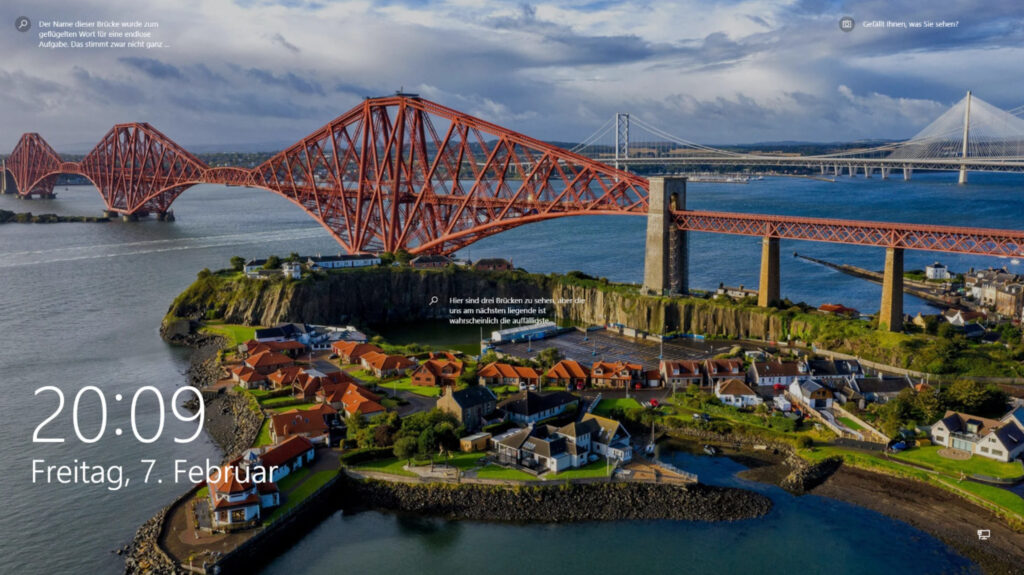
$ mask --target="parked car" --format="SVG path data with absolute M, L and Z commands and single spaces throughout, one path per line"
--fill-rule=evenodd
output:
M 711 421 L 711 417 L 708 414 L 704 413 L 696 413 L 691 416 L 695 420 L 702 420 L 706 422 L 707 422 Z

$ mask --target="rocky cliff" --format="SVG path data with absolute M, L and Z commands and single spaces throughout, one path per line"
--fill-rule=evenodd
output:
M 167 317 L 196 319 L 215 317 L 233 323 L 252 325 L 272 325 L 279 322 L 300 321 L 325 324 L 403 322 L 430 319 L 446 319 L 449 314 L 446 302 L 452 297 L 489 297 L 550 298 L 555 301 L 582 302 L 553 304 L 551 313 L 556 320 L 579 325 L 621 324 L 634 329 L 651 333 L 690 333 L 775 340 L 784 338 L 786 326 L 782 318 L 767 310 L 696 298 L 673 298 L 639 295 L 634 287 L 552 275 L 547 276 L 520 272 L 485 273 L 459 269 L 427 270 L 381 267 L 327 274 L 298 281 L 264 281 L 210 274 L 200 278 L 176 299 Z M 430 305 L 436 295 L 439 304 Z

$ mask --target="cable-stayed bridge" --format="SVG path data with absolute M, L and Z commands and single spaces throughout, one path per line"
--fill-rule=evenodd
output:
M 959 171 L 961 184 L 967 181 L 967 171 L 1024 172 L 1024 119 L 1016 115 L 1024 111 L 1024 106 L 1006 111 L 990 104 L 968 92 L 966 96 L 909 140 L 868 148 L 847 149 L 836 153 L 809 155 L 764 152 L 742 153 L 699 144 L 673 135 L 638 117 L 623 113 L 617 114 L 571 151 L 611 164 L 618 168 L 663 166 L 667 168 L 706 167 L 784 167 L 807 168 L 837 176 L 845 172 L 852 176 L 859 172 L 870 178 L 876 172 L 886 179 L 893 170 L 902 171 L 904 179 L 909 179 L 914 169 Z

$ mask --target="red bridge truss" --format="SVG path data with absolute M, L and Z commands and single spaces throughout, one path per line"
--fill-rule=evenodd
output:
M 52 195 L 57 174 L 82 174 L 96 185 L 109 211 L 122 214 L 165 213 L 183 190 L 200 183 L 258 187 L 278 193 L 301 207 L 324 226 L 348 252 L 406 249 L 413 253 L 451 253 L 482 238 L 523 224 L 559 217 L 594 214 L 644 215 L 648 209 L 648 181 L 638 176 L 412 95 L 369 99 L 253 169 L 209 166 L 147 123 L 115 125 L 81 162 L 66 162 L 37 134 L 24 134 L 4 164 L 19 195 Z M 1024 232 L 921 225 L 694 211 L 675 212 L 676 225 L 687 230 L 987 255 L 1024 256 Z

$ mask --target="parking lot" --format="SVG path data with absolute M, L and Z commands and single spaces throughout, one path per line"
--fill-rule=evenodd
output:
M 557 336 L 528 343 L 514 343 L 502 344 L 495 347 L 498 352 L 522 358 L 534 358 L 545 349 L 556 347 L 565 358 L 589 365 L 596 361 L 628 361 L 641 363 L 645 369 L 656 369 L 659 365 L 659 357 L 661 353 L 661 344 L 655 342 L 625 337 L 606 330 L 591 331 L 586 334 L 574 330 Z M 737 343 L 725 341 L 704 342 L 685 339 L 675 339 L 664 342 L 664 360 L 687 360 L 711 358 L 715 355 L 728 352 Z

